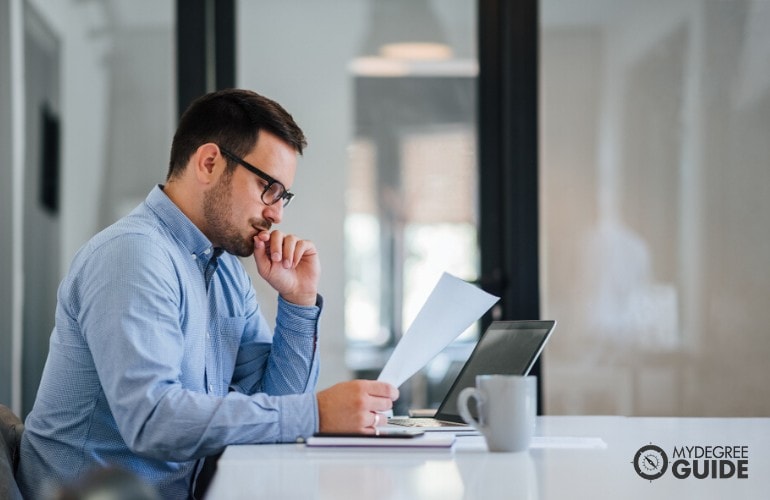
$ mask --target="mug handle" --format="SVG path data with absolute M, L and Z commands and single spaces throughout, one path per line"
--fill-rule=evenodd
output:
M 462 418 L 469 424 L 480 431 L 484 424 L 478 420 L 474 419 L 467 407 L 468 399 L 472 397 L 476 399 L 479 410 L 480 420 L 483 420 L 481 409 L 481 406 L 484 402 L 484 395 L 474 387 L 467 387 L 461 391 L 458 397 L 458 409 Z

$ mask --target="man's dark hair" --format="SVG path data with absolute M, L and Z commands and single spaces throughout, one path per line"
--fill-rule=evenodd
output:
M 276 102 L 252 91 L 240 89 L 228 89 L 207 94 L 198 98 L 190 105 L 181 118 L 172 143 L 167 180 L 175 177 L 183 171 L 191 155 L 203 144 L 211 142 L 227 149 L 236 155 L 242 157 L 249 153 L 256 143 L 260 130 L 267 130 L 294 148 L 301 155 L 307 143 L 303 133 L 290 114 Z M 228 170 L 235 168 L 235 163 L 227 159 Z

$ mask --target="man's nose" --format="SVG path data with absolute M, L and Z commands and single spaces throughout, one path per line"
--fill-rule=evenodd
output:
M 283 211 L 284 207 L 281 199 L 278 202 L 272 205 L 267 206 L 263 213 L 264 218 L 272 224 L 278 224 L 282 221 Z

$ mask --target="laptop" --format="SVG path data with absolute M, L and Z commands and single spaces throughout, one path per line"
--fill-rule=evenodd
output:
M 388 424 L 410 427 L 417 427 L 423 430 L 444 430 L 448 431 L 472 429 L 461 417 L 457 408 L 458 395 L 464 388 L 475 386 L 475 376 L 482 374 L 496 374 L 527 375 L 540 355 L 556 324 L 554 320 L 531 320 L 529 321 L 496 321 L 491 324 L 480 338 L 471 354 L 435 413 L 432 417 L 404 417 L 398 416 L 388 419 Z M 470 412 L 476 418 L 475 408 L 471 405 Z

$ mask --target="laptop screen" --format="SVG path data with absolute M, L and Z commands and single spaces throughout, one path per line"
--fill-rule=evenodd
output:
M 435 419 L 464 423 L 457 408 L 457 401 L 459 394 L 464 388 L 475 386 L 475 376 L 482 374 L 496 374 L 527 375 L 540 354 L 555 325 L 555 321 L 501 321 L 493 322 L 481 337 L 437 411 Z M 471 414 L 477 419 L 474 406 L 470 405 Z

